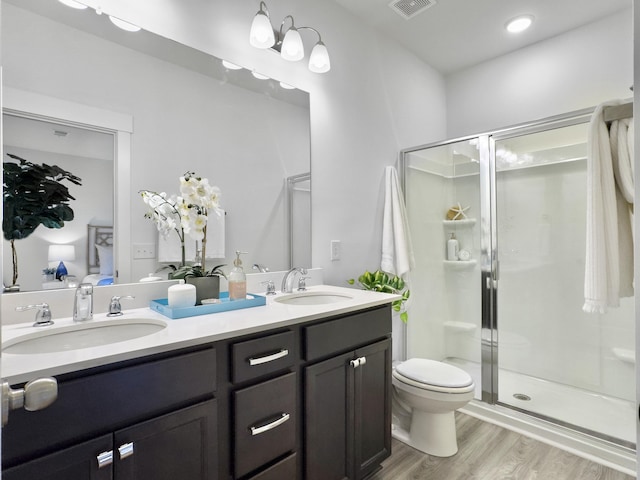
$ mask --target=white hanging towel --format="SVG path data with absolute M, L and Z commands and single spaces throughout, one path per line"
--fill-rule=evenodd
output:
M 616 176 L 623 178 L 628 182 L 630 168 L 632 173 L 632 159 L 618 158 L 629 154 L 629 137 L 632 132 L 623 141 L 627 148 L 618 148 L 614 159 L 609 133 L 603 117 L 604 107 L 622 103 L 616 100 L 600 104 L 593 113 L 589 128 L 587 159 L 587 223 L 585 276 L 584 289 L 585 302 L 582 310 L 589 313 L 605 313 L 608 307 L 618 307 L 620 297 L 633 295 L 633 254 L 631 226 L 628 203 L 620 188 L 616 184 Z M 619 132 L 613 132 L 617 140 Z M 620 147 L 619 139 L 616 144 Z
M 414 268 L 415 263 L 406 210 L 399 183 L 396 169 L 392 165 L 385 168 L 385 195 L 383 223 L 381 270 L 398 276 L 407 281 L 409 272 Z

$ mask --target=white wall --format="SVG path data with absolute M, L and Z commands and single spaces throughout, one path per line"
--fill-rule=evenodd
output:
M 633 39 L 631 10 L 627 10 L 588 25 L 512 53 L 453 74 L 447 77 L 447 110 L 448 114 L 447 133 L 448 138 L 483 132 L 594 106 L 606 100 L 614 98 L 629 98 L 633 95 L 629 89 L 633 83 Z
M 215 2 L 162 0 L 151 2 L 140 0 L 111 0 L 108 5 L 92 0 L 85 2 L 94 6 L 100 3 L 105 11 L 191 46 L 284 81 L 310 92 L 311 108 L 312 182 L 312 237 L 313 265 L 325 268 L 325 281 L 340 285 L 365 269 L 375 269 L 379 266 L 381 245 L 382 183 L 384 166 L 394 164 L 400 148 L 441 138 L 445 135 L 445 117 L 444 81 L 439 74 L 394 43 L 384 39 L 332 1 L 287 0 L 267 2 L 275 26 L 286 14 L 292 14 L 299 25 L 309 25 L 319 30 L 331 56 L 332 70 L 324 75 L 309 73 L 304 62 L 288 63 L 271 52 L 254 49 L 248 43 L 248 32 L 259 2 L 224 0 Z M 331 239 L 342 240 L 342 261 L 330 262 L 329 247 Z M 307 49 L 311 48 L 313 39 L 303 32 Z

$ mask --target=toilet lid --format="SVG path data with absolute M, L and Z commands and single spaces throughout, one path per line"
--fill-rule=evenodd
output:
M 425 384 L 443 387 L 449 387 L 453 388 L 466 387 L 473 383 L 471 376 L 463 370 L 457 367 L 441 362 L 432 360 L 417 358 L 413 358 L 402 363 L 396 367 L 396 371 L 403 376 L 409 379 Z

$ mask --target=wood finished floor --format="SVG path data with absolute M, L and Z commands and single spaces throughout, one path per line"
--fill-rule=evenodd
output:
M 394 439 L 392 445 L 392 456 L 383 463 L 383 469 L 373 476 L 370 480 L 407 480 L 414 479 L 437 480 L 631 480 L 635 478 L 516 433 L 497 426 L 457 412 L 456 416 L 459 451 L 454 457 L 442 458 L 426 455 Z

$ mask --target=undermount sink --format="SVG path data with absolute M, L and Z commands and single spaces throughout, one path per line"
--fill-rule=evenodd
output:
M 352 296 L 330 292 L 299 292 L 301 293 L 288 294 L 274 299 L 275 302 L 291 305 L 301 305 L 305 306 L 330 304 L 337 303 L 353 299 Z
M 60 352 L 100 346 L 131 340 L 156 333 L 166 328 L 167 323 L 160 320 L 139 318 L 122 318 L 108 321 L 83 323 L 37 331 L 3 342 L 2 347 L 3 353 L 12 354 L 36 354 Z

